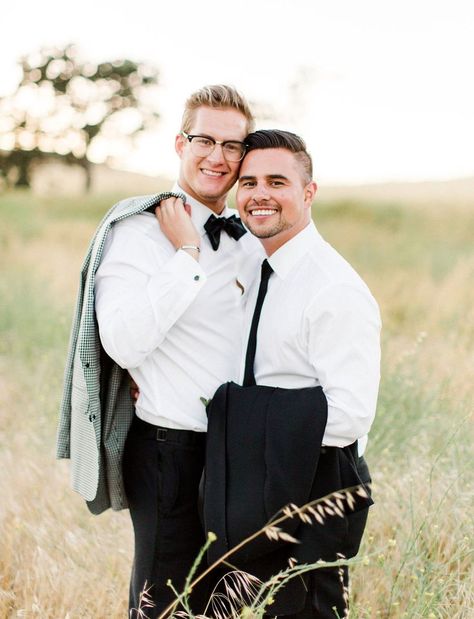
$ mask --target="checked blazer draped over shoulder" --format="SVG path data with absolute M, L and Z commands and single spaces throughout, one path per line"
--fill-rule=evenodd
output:
M 127 507 L 121 469 L 121 460 L 126 437 L 133 417 L 133 405 L 129 391 L 128 373 L 117 365 L 105 352 L 100 341 L 94 306 L 94 293 L 95 275 L 101 261 L 106 238 L 112 226 L 120 220 L 142 212 L 161 201 L 173 196 L 185 199 L 184 195 L 168 192 L 126 199 L 114 205 L 102 220 L 91 242 L 82 267 L 65 371 L 63 396 L 61 404 L 57 443 L 57 458 L 71 458 L 72 488 L 84 497 L 91 513 L 98 514 L 109 508 L 119 510 Z

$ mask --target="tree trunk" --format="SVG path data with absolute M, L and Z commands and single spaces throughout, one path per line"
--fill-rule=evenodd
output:
M 87 160 L 82 163 L 84 169 L 85 175 L 85 192 L 88 193 L 91 191 L 92 183 L 92 171 L 90 163 L 88 160 Z
M 18 169 L 18 176 L 17 180 L 15 184 L 17 188 L 18 187 L 29 188 L 30 186 L 29 163 L 29 161 L 22 160 L 18 162 L 17 171 Z

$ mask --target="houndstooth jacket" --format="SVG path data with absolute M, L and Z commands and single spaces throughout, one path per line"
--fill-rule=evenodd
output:
M 105 352 L 100 342 L 94 306 L 94 291 L 95 275 L 101 260 L 106 238 L 111 227 L 118 221 L 141 212 L 158 202 L 172 196 L 185 198 L 183 194 L 164 193 L 125 199 L 112 207 L 102 220 L 91 242 L 82 267 L 65 371 L 57 443 L 57 458 L 70 458 L 72 488 L 83 496 L 91 513 L 98 514 L 109 508 L 119 510 L 127 507 L 121 469 L 121 460 L 126 437 L 133 417 L 133 406 L 129 390 L 128 373 L 117 365 Z

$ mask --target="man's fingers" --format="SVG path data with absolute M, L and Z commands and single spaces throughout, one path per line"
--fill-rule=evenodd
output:
M 162 225 L 180 225 L 188 221 L 190 217 L 190 208 L 183 204 L 181 200 L 175 202 L 177 203 L 163 205 L 157 209 L 156 216 L 161 226 Z
M 156 209 L 156 217 L 159 223 L 161 230 L 174 247 L 177 249 L 184 245 L 198 245 L 200 241 L 200 237 L 197 232 L 190 216 L 191 212 L 191 206 L 183 203 L 180 198 L 170 198 L 162 201 L 160 207 Z
M 130 387 L 129 386 L 130 396 L 135 403 L 138 399 L 140 393 L 139 388 L 135 381 L 130 377 L 129 379 L 129 383 Z
M 171 212 L 180 213 L 183 209 L 184 205 L 181 198 L 176 198 L 172 197 L 165 200 L 161 201 L 159 205 L 160 209 L 166 212 Z

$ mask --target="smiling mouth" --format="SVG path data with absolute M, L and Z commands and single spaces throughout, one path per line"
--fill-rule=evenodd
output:
M 253 209 L 249 211 L 249 215 L 253 217 L 265 217 L 270 216 L 278 212 L 278 209 L 274 208 L 260 208 L 256 209 Z
M 225 175 L 225 172 L 223 172 L 215 171 L 203 168 L 201 168 L 201 171 L 204 175 L 215 178 L 219 178 Z

